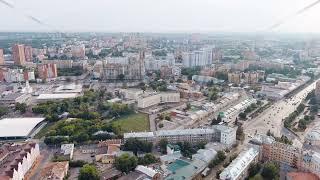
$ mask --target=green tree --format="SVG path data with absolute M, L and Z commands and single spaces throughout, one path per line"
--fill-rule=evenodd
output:
M 243 128 L 242 126 L 238 126 L 236 133 L 236 139 L 239 140 L 243 141 L 245 137 L 244 133 Z
M 80 169 L 80 173 L 78 179 L 81 180 L 98 180 L 100 179 L 99 174 L 95 166 L 87 164 L 85 165 Z
M 239 118 L 244 120 L 245 119 L 246 119 L 247 114 L 245 112 L 241 112 L 240 114 L 239 112 Z
M 165 154 L 166 152 L 166 148 L 168 143 L 167 139 L 162 139 L 159 141 L 159 145 L 161 153 Z
M 270 163 L 265 164 L 262 171 L 261 176 L 262 174 L 263 178 L 268 179 L 275 179 L 279 177 L 279 174 L 280 170 L 279 166 L 272 162 L 268 162 Z
M 6 114 L 8 113 L 8 109 L 9 108 L 0 106 L 0 117 L 1 117 Z
M 138 164 L 143 165 L 147 165 L 152 164 L 158 162 L 158 160 L 153 154 L 149 153 L 146 154 L 142 157 L 138 158 Z
M 25 113 L 27 108 L 27 105 L 24 103 L 19 103 L 19 102 L 15 104 L 15 110 L 17 110 L 21 112 L 21 113 Z
M 249 177 L 253 177 L 254 176 L 260 172 L 261 166 L 259 163 L 253 163 L 255 164 L 251 164 L 248 170 L 248 173 Z
M 128 173 L 129 172 L 134 169 L 137 165 L 138 164 L 138 160 L 136 156 L 130 156 L 130 155 L 126 153 L 124 154 L 123 154 L 115 159 L 115 163 L 114 164 L 116 168 L 117 169 L 122 172 Z

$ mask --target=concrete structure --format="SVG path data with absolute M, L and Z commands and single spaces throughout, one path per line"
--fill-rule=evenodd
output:
M 240 84 L 241 80 L 241 73 L 237 72 L 230 72 L 232 73 L 228 73 L 228 80 L 230 83 L 239 84 Z
M 43 80 L 52 79 L 54 79 L 58 77 L 57 66 L 56 64 L 40 64 L 42 65 L 38 65 L 38 68 L 39 78 Z
M 0 139 L 11 139 L 22 138 L 24 139 L 29 138 L 32 133 L 34 128 L 46 118 L 5 118 L 0 120 Z
M 275 161 L 281 163 L 283 163 L 289 165 L 293 167 L 298 167 L 299 161 L 301 156 L 302 150 L 293 146 L 277 142 L 275 142 L 271 144 L 264 144 L 263 147 L 263 156 L 265 159 L 266 160 Z
M 25 58 L 25 54 L 24 45 L 20 44 L 16 44 L 12 46 L 12 55 L 14 62 L 14 64 L 19 65 L 25 65 L 26 60 Z
M 303 154 L 301 164 L 299 168 L 304 171 L 310 172 L 315 174 L 316 175 L 320 178 L 320 153 L 313 151 L 305 151 Z
M 238 155 L 236 159 L 235 159 L 222 171 L 220 175 L 219 175 L 221 180 L 241 180 L 246 178 L 248 173 L 248 170 L 251 164 L 258 162 L 259 156 L 259 150 L 252 147 L 248 149 L 244 151 L 243 151 Z
M 3 49 L 0 49 L 0 65 L 4 65 L 5 64 L 4 55 Z
M 59 94 L 74 93 L 81 94 L 83 91 L 82 84 L 76 84 L 72 83 L 70 84 L 62 85 L 56 88 L 54 91 L 55 94 Z
M 120 63 L 110 63 L 107 61 L 103 61 L 103 66 L 102 79 L 109 81 L 112 80 L 140 80 L 144 79 L 145 73 L 144 59 L 140 55 L 139 57 L 135 56 L 131 56 L 127 58 L 127 63 L 122 64 Z
M 196 176 L 202 172 L 208 165 L 212 159 L 214 159 L 217 154 L 216 150 L 209 148 L 205 148 L 207 149 L 202 149 L 198 150 L 196 154 L 193 155 L 191 160 L 181 159 L 177 159 L 171 163 L 166 165 L 162 166 L 163 171 L 166 176 L 165 179 L 168 180 L 175 180 L 192 179 L 196 178 Z
M 34 81 L 35 79 L 35 74 L 33 70 L 14 69 L 8 68 L 0 68 L 0 81 L 7 82 L 24 82 L 28 80 L 30 81 Z
M 32 62 L 33 58 L 32 47 L 30 46 L 25 46 L 24 50 L 25 56 L 26 63 L 27 62 Z
M 193 75 L 192 78 L 193 81 L 200 83 L 207 83 L 212 82 L 214 84 L 223 83 L 224 81 L 225 80 L 220 80 L 216 78 L 209 76 L 203 76 L 197 75 Z
M 165 93 L 154 94 L 148 95 L 150 94 L 144 94 L 138 98 L 137 102 L 138 104 L 138 108 L 145 108 L 162 103 L 173 103 L 180 102 L 180 93 L 172 92 L 167 92 Z
M 212 127 L 219 133 L 218 137 L 220 137 L 219 143 L 220 142 L 228 146 L 229 147 L 230 147 L 236 143 L 236 135 L 237 127 L 232 127 L 221 125 L 217 125 Z
M 12 93 L 2 94 L 0 98 L 0 104 L 8 106 L 8 105 L 12 105 L 18 103 L 27 103 L 28 99 L 32 96 L 31 95 L 27 93 L 23 93 L 17 92 L 19 93 Z
M 313 128 L 310 132 L 309 131 L 306 135 L 305 140 L 307 144 L 315 146 L 320 146 L 320 125 L 318 125 L 314 127 Z
M 244 73 L 244 79 L 247 84 L 254 84 L 258 83 L 259 79 L 259 74 L 258 72 L 254 72 L 250 71 L 251 72 Z
M 22 180 L 27 172 L 32 166 L 37 158 L 40 154 L 39 148 L 38 144 L 34 143 L 27 143 L 23 144 L 6 144 L 1 146 L 0 151 L 0 179 L 7 180 Z
M 230 146 L 236 142 L 236 138 L 235 135 L 237 128 L 232 128 L 221 125 L 217 125 L 219 126 L 213 126 L 213 128 L 203 129 L 194 129 L 172 130 L 163 130 L 152 132 L 140 132 L 128 133 L 124 133 L 124 141 L 128 140 L 130 138 L 135 138 L 139 140 L 155 143 L 159 142 L 162 139 L 167 139 L 169 143 L 171 143 L 184 142 L 184 141 L 192 143 L 203 142 L 211 142 L 213 141 L 220 142 L 228 146 Z
M 58 101 L 66 99 L 70 99 L 78 97 L 80 95 L 77 93 L 62 93 L 58 94 L 41 94 L 36 98 L 38 102 L 43 102 L 51 100 Z
M 211 65 L 213 61 L 213 49 L 209 48 L 204 48 L 198 51 L 188 52 L 186 52 L 182 53 L 182 63 L 184 67 L 189 67 L 202 66 Z
M 39 180 L 63 180 L 67 175 L 69 167 L 69 163 L 68 161 L 64 161 L 62 162 L 51 162 L 45 165 L 45 166 L 42 170 L 41 169 L 40 176 Z
M 74 144 L 61 144 L 61 153 L 62 155 L 67 157 L 67 158 L 71 160 L 73 158 Z
M 124 133 L 123 138 L 124 138 L 124 142 L 129 139 L 131 138 L 135 138 L 142 141 L 150 142 L 154 142 L 156 138 L 154 134 L 154 132 L 134 132 L 130 133 Z
M 76 58 L 84 58 L 85 56 L 85 45 L 80 45 L 76 46 L 72 46 L 71 48 L 72 56 Z
M 57 68 L 61 68 L 63 69 L 68 68 L 72 68 L 73 66 L 73 60 L 43 60 L 42 63 L 45 64 L 56 64 Z

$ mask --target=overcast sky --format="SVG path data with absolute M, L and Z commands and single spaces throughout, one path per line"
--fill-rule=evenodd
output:
M 52 31 L 52 28 L 38 24 L 24 16 L 29 15 L 37 18 L 50 25 L 55 27 L 61 31 L 96 31 L 115 32 L 119 31 L 124 32 L 228 32 L 254 32 L 264 30 L 268 27 L 315 1 L 316 0 L 5 0 L 15 6 L 14 10 L 0 3 L 0 31 Z M 281 32 L 320 32 L 320 3 L 318 5 L 304 13 L 296 17 L 289 19 L 286 23 L 275 30 Z

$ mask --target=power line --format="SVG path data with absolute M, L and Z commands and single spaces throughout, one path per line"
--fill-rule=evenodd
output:
M 266 29 L 269 31 L 270 31 L 286 23 L 288 19 L 289 20 L 291 18 L 293 18 L 307 11 L 315 6 L 320 3 L 320 0 L 318 0 L 305 7 L 293 14 L 287 17 L 282 20 L 279 21 L 268 28 Z

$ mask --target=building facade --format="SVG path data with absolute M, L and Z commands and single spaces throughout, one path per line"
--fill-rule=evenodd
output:
M 38 68 L 39 78 L 43 80 L 52 79 L 57 78 L 58 77 L 57 66 L 56 64 L 42 64 L 38 66 Z
M 5 64 L 4 57 L 4 53 L 3 49 L 0 49 L 0 65 L 4 65 Z
M 15 65 L 21 65 L 19 66 L 25 65 L 26 60 L 25 57 L 25 52 L 24 45 L 20 44 L 16 44 L 12 46 L 12 54 L 13 60 Z
M 26 144 L 19 145 L 21 144 L 15 144 L 11 145 L 7 144 L 2 146 L 1 148 L 0 155 L 0 179 L 20 180 L 24 179 L 24 177 L 27 172 L 32 166 L 35 161 L 40 154 L 39 147 L 39 145 L 35 143 L 26 143 Z

